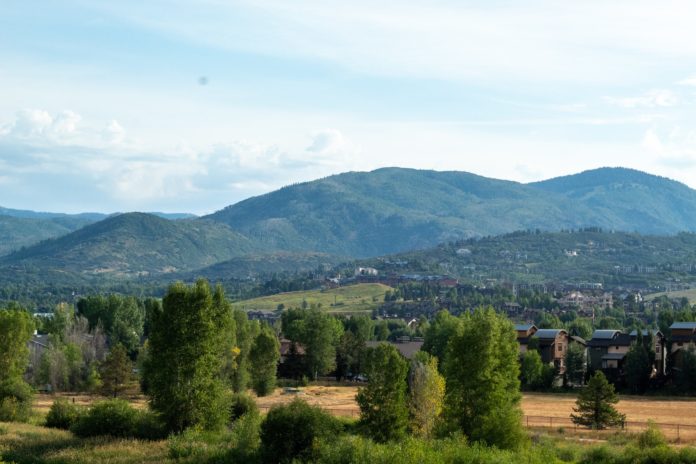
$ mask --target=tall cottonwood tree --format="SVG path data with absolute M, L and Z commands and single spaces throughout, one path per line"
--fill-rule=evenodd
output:
M 29 385 L 24 381 L 23 376 L 29 361 L 29 350 L 27 346 L 34 329 L 34 321 L 27 311 L 19 308 L 15 309 L 0 309 L 0 421 L 28 420 L 31 409 L 32 391 Z
M 283 314 L 282 329 L 285 336 L 292 341 L 301 344 L 305 351 L 305 365 L 308 376 L 315 379 L 319 376 L 331 372 L 336 366 L 336 349 L 343 332 L 343 326 L 340 321 L 331 315 L 323 312 L 317 308 L 289 310 Z
M 161 308 L 156 308 L 151 315 L 148 357 L 144 366 L 151 406 L 155 411 L 159 412 L 170 430 L 177 431 L 196 425 L 209 429 L 217 428 L 225 424 L 227 408 L 224 381 L 222 374 L 226 353 L 232 349 L 229 333 L 234 331 L 234 321 L 230 304 L 226 301 L 220 285 L 212 292 L 207 280 L 200 280 L 192 286 L 176 283 L 169 287 Z
M 422 351 L 417 353 L 415 357 L 411 362 L 408 379 L 409 393 L 410 426 L 413 433 L 418 436 L 430 439 L 434 428 L 442 413 L 445 393 L 445 380 L 438 370 L 438 359 Z
M 408 371 L 408 363 L 393 345 L 381 342 L 377 347 L 367 349 L 365 355 L 364 371 L 368 379 L 368 385 L 360 389 L 356 397 L 361 412 L 360 423 L 374 440 L 381 442 L 402 437 L 405 433 L 408 425 L 407 387 L 406 378 Z
M 480 308 L 461 318 L 461 324 L 448 343 L 445 359 L 445 374 L 447 391 L 445 402 L 445 413 L 450 423 L 463 431 L 470 441 L 478 441 L 502 448 L 515 448 L 522 442 L 524 434 L 521 423 L 519 367 L 519 350 L 513 323 L 490 308 Z
M 258 396 L 265 396 L 272 392 L 276 384 L 276 379 L 277 367 L 280 356 L 278 339 L 275 334 L 269 326 L 264 325 L 254 341 L 249 355 L 251 370 L 252 388 Z

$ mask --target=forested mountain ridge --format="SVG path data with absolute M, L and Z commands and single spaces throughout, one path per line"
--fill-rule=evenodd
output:
M 0 258 L 0 265 L 5 266 L 17 265 L 95 275 L 138 276 L 190 270 L 206 266 L 238 256 L 261 251 L 250 240 L 233 231 L 227 225 L 204 220 L 185 220 L 171 221 L 154 215 L 142 213 L 128 213 L 113 216 L 61 237 L 49 240 Z

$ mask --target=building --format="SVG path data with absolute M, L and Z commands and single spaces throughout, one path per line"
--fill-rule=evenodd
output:
M 671 353 L 675 369 L 681 369 L 682 363 L 683 353 L 687 351 L 692 351 L 696 350 L 696 322 L 675 322 L 670 326 L 671 342 Z
M 533 324 L 519 324 L 514 326 L 517 334 L 517 340 L 520 345 L 520 355 L 523 355 L 527 350 L 530 338 L 538 331 L 537 327 Z
M 666 368 L 667 350 L 664 336 L 661 331 L 653 329 L 655 330 L 642 330 L 642 338 L 652 337 L 652 348 L 655 353 L 654 366 L 654 375 L 666 375 Z M 637 331 L 633 330 L 633 331 L 629 334 L 633 343 L 637 340 Z
M 589 354 L 590 367 L 595 370 L 613 371 L 619 374 L 621 373 L 626 354 L 628 353 L 632 340 L 630 335 L 617 330 L 595 330 L 591 339 L 587 343 Z
M 514 326 L 517 333 L 517 339 L 520 346 L 520 355 L 526 353 L 532 343 L 540 354 L 542 361 L 547 364 L 553 364 L 560 374 L 565 373 L 565 357 L 571 340 L 566 330 L 562 329 L 538 329 L 534 324 L 522 324 Z
M 412 339 L 409 337 L 400 337 L 397 341 L 393 342 L 373 341 L 367 341 L 365 346 L 373 348 L 382 343 L 388 343 L 392 345 L 407 359 L 413 359 L 415 355 L 422 347 L 424 342 L 422 338 L 415 337 Z

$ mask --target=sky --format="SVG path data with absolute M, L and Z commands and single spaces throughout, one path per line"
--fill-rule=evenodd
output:
M 164 211 L 203 214 L 292 183 L 306 181 L 346 171 L 366 171 L 387 166 L 466 171 L 490 177 L 529 182 L 606 166 L 629 167 L 676 179 L 696 189 L 696 3 L 690 1 L 588 0 L 580 2 L 536 1 L 391 1 L 223 0 L 115 1 L 4 0 L 0 9 L 0 207 L 67 212 Z

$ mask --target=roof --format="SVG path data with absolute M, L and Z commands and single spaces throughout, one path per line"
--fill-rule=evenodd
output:
M 626 353 L 608 353 L 604 355 L 603 355 L 601 359 L 604 360 L 622 360 L 626 355 Z
M 407 342 L 388 342 L 390 344 L 396 347 L 399 352 L 407 359 L 412 359 L 415 355 L 416 352 L 420 350 L 423 344 L 423 341 L 411 341 Z M 380 344 L 386 342 L 378 341 L 367 341 L 366 344 L 367 347 L 376 347 Z
M 642 331 L 641 329 L 642 336 L 646 337 L 650 334 L 653 336 L 657 337 L 661 337 L 662 335 L 661 331 L 660 331 L 656 329 L 646 330 L 648 329 L 643 329 Z M 637 330 L 632 330 L 629 335 L 632 337 L 636 337 L 637 335 Z
M 586 345 L 587 343 L 584 339 L 578 336 L 570 336 L 570 339 L 573 341 L 582 345 Z
M 536 337 L 540 339 L 555 339 L 558 335 L 561 332 L 565 332 L 565 330 L 561 329 L 539 329 L 534 335 L 534 337 Z
M 592 335 L 592 340 L 609 340 L 614 338 L 621 331 L 615 330 L 595 330 L 593 334 Z
M 696 322 L 675 322 L 670 326 L 670 330 L 674 330 L 675 329 L 679 330 L 680 329 L 685 330 L 683 329 L 690 330 L 696 330 Z
M 532 328 L 535 327 L 534 324 L 516 324 L 515 326 L 515 330 L 518 331 L 528 331 Z

